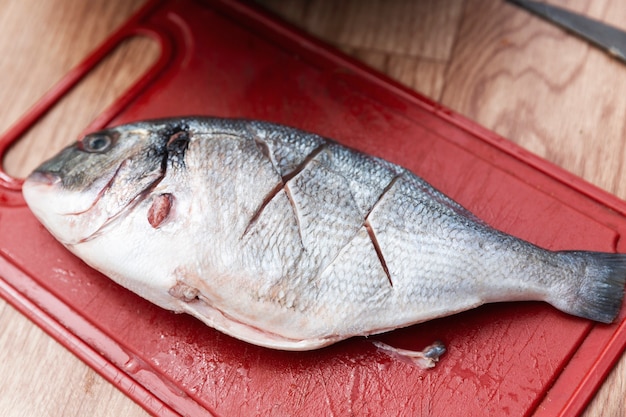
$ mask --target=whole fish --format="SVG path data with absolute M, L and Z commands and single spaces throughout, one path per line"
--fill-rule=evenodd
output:
M 87 263 L 125 287 L 165 309 L 189 313 L 218 330 L 251 343 L 277 349 L 296 350 L 315 349 L 352 336 L 375 334 L 463 311 L 493 301 L 542 300 L 569 314 L 607 323 L 614 321 L 621 307 L 626 276 L 626 255 L 578 251 L 552 252 L 496 230 L 404 168 L 342 146 L 320 136 L 284 126 L 255 121 L 211 118 L 176 118 L 128 124 L 89 134 L 37 168 L 24 182 L 23 195 L 35 215 L 60 242 Z

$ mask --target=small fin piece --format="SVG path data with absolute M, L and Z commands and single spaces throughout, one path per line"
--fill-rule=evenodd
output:
M 617 317 L 620 311 L 624 296 L 624 289 L 626 281 L 626 254 L 579 251 L 565 251 L 557 253 L 565 262 L 578 268 L 581 272 L 575 288 L 571 288 L 562 298 L 550 300 L 553 305 L 565 312 L 581 317 L 608 324 L 613 322 Z
M 445 345 L 440 341 L 436 341 L 432 344 L 428 346 L 422 351 L 415 351 L 397 348 L 391 346 L 380 341 L 372 340 L 372 343 L 381 351 L 391 357 L 402 362 L 416 365 L 422 369 L 430 369 L 435 367 L 441 355 L 443 355 L 446 351 Z

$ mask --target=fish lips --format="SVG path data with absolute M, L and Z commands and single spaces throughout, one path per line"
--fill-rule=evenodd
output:
M 22 193 L 27 204 L 35 216 L 58 240 L 65 244 L 72 244 L 81 240 L 89 233 L 85 228 L 85 221 L 77 221 L 80 216 L 90 211 L 99 201 L 107 185 L 111 180 L 113 176 L 105 177 L 94 183 L 90 187 L 79 192 L 66 188 L 59 174 L 43 170 L 34 170 L 26 179 L 22 187 Z M 96 226 L 98 222 L 95 216 L 91 216 L 92 228 Z
M 114 174 L 107 178 L 105 177 L 94 183 L 89 187 L 79 191 L 69 189 L 63 185 L 63 181 L 60 174 L 48 171 L 36 170 L 26 178 L 22 187 L 22 193 L 29 207 L 35 211 L 40 209 L 60 215 L 64 215 L 82 213 L 86 211 L 95 204 L 100 197 L 103 190 L 110 181 Z

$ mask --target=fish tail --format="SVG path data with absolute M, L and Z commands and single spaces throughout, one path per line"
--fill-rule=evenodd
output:
M 613 323 L 620 311 L 624 296 L 624 288 L 626 280 L 626 254 L 621 254 L 581 251 L 563 251 L 556 254 L 571 268 L 565 268 L 571 270 L 578 270 L 578 281 L 561 293 L 558 300 L 549 300 L 553 305 L 565 312 L 581 317 L 604 323 Z

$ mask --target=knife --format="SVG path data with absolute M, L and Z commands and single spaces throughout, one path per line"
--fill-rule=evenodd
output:
M 600 21 L 570 11 L 565 9 L 536 1 L 522 0 L 506 0 L 511 3 L 527 10 L 583 38 L 608 52 L 612 56 L 626 63 L 626 31 L 620 29 L 606 24 Z

